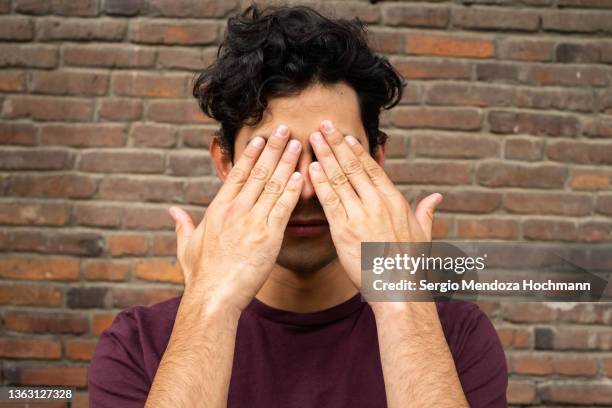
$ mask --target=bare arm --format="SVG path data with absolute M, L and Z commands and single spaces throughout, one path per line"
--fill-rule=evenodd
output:
M 431 302 L 383 303 L 372 303 L 377 325 L 380 353 L 388 404 L 389 408 L 405 407 L 408 400 L 413 407 L 469 407 L 460 383 L 456 368 L 441 327 L 435 304 Z
M 285 132 L 277 132 L 268 139 L 265 149 L 256 140 L 263 142 L 261 137 L 254 138 L 230 172 L 223 186 L 209 206 L 201 223 L 195 229 L 189 215 L 175 206 L 172 210 L 177 232 L 177 256 L 185 277 L 185 290 L 179 307 L 170 339 L 157 371 L 145 405 L 149 408 L 169 408 L 199 406 L 205 401 L 207 407 L 221 408 L 227 405 L 228 394 L 238 322 L 241 313 L 265 282 L 278 256 L 286 225 L 299 197 L 303 179 L 294 173 L 301 146 L 297 140 L 288 144 L 289 132 L 285 126 Z M 296 144 L 298 149 L 289 149 Z
M 311 135 L 311 143 L 320 164 L 311 164 L 309 171 L 317 194 L 330 223 L 332 238 L 342 265 L 357 288 L 361 288 L 361 256 L 359 248 L 362 242 L 430 242 L 434 210 L 442 197 L 433 193 L 421 201 L 414 212 L 403 196 L 388 177 L 381 166 L 354 137 L 342 135 L 330 122 L 321 124 L 322 138 Z M 392 408 L 404 407 L 408 405 L 418 407 L 468 407 L 467 402 L 433 302 L 373 302 L 372 307 L 375 313 L 388 406 Z

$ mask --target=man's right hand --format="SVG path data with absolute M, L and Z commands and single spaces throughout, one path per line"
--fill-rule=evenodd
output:
M 266 280 L 278 256 L 287 223 L 301 193 L 303 178 L 300 173 L 294 172 L 301 149 L 301 143 L 296 140 L 289 141 L 289 129 L 281 124 L 267 142 L 260 136 L 253 138 L 229 173 L 225 182 L 208 207 L 200 224 L 195 228 L 190 216 L 178 207 L 171 207 L 170 212 L 176 223 L 177 245 L 177 257 L 185 278 L 185 292 L 200 297 L 205 304 L 215 310 L 228 308 L 240 312 L 249 304 Z

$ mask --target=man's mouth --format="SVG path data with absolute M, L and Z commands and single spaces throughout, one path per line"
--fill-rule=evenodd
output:
M 295 218 L 297 219 L 290 219 L 286 230 L 289 234 L 293 236 L 306 237 L 313 237 L 318 236 L 324 233 L 328 228 L 328 221 L 324 218 L 319 218 L 301 219 Z

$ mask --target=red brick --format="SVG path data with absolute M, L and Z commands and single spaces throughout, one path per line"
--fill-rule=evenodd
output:
M 61 0 L 44 1 L 28 0 L 15 0 L 14 3 L 16 11 L 27 14 L 54 14 L 68 16 L 96 16 L 98 12 L 96 0 L 85 0 L 76 2 Z
M 605 86 L 608 84 L 607 69 L 597 66 L 572 66 L 550 65 L 536 65 L 524 67 L 524 77 L 526 83 L 542 86 L 551 86 L 555 85 L 568 86 L 580 86 L 584 87 L 589 85 L 597 87 Z
M 565 110 L 583 112 L 592 112 L 595 106 L 595 102 L 591 91 L 584 89 L 565 89 L 561 90 L 557 89 L 517 87 L 513 103 L 520 108 L 544 109 Z
M 441 192 L 444 198 L 442 202 L 437 208 L 442 211 L 449 212 L 478 213 L 486 213 L 491 212 L 499 208 L 501 201 L 501 193 L 469 189 L 441 191 L 439 189 L 435 191 Z
M 492 41 L 477 37 L 462 37 L 447 35 L 413 34 L 406 34 L 405 43 L 405 51 L 410 54 L 447 56 L 452 57 L 481 58 L 488 58 L 493 56 L 494 52 L 494 45 Z
M 8 358 L 31 359 L 59 359 L 61 356 L 61 342 L 47 339 L 31 339 L 20 337 L 5 338 L 0 338 L 0 357 Z
M 508 87 L 502 87 L 493 85 L 481 84 L 442 83 L 441 83 L 437 83 L 426 87 L 425 104 L 436 105 L 479 106 L 483 107 L 492 106 L 507 106 L 511 104 L 513 99 L 514 90 Z
M 135 146 L 152 147 L 159 147 L 166 148 L 175 146 L 177 142 L 176 131 L 175 126 L 163 125 L 159 125 L 144 123 L 135 123 L 132 127 L 131 137 Z M 185 142 L 183 143 L 191 147 L 196 147 L 194 146 L 190 145 Z
M 31 124 L 27 123 L 20 123 L 6 122 L 0 124 L 0 145 L 34 145 L 36 142 L 36 138 L 37 128 Z
M 337 18 L 350 19 L 357 17 L 365 23 L 374 25 L 380 21 L 380 8 L 376 5 L 365 4 L 365 2 L 347 2 L 342 4 L 342 7 L 338 7 L 330 2 L 322 2 L 320 9 L 323 14 L 327 15 L 331 15 Z M 242 9 L 246 8 L 245 6 L 249 0 L 242 0 Z
M 46 68 L 52 68 L 58 65 L 58 48 L 54 46 L 27 44 L 25 45 L 12 43 L 14 44 L 0 44 L 0 67 L 23 67 Z
M 0 169 L 11 170 L 60 170 L 69 167 L 71 160 L 70 153 L 64 150 L 50 149 L 40 149 L 22 150 L 24 149 L 15 150 L 7 148 L 3 148 L 0 152 Z
M 592 137 L 612 138 L 612 118 L 602 117 L 597 117 L 589 120 L 585 125 L 583 131 L 585 135 Z
M 195 102 L 184 100 L 154 100 L 149 102 L 147 111 L 146 112 L 146 118 L 154 122 L 183 124 L 194 123 L 213 123 L 212 119 L 204 115 Z
M 71 340 L 64 340 L 64 348 L 66 357 L 71 360 L 84 361 L 90 361 L 93 355 L 97 341 L 93 340 L 69 339 Z
M 526 375 L 550 375 L 553 371 L 553 367 L 549 356 L 543 355 L 516 355 L 512 357 L 512 372 L 517 374 Z
M 594 405 L 608 405 L 612 404 L 612 384 L 600 382 L 561 382 L 551 381 L 538 385 L 538 393 L 543 402 L 548 402 L 565 404 Z
M 66 44 L 63 49 L 63 60 L 65 64 L 75 66 L 99 67 L 138 68 L 152 67 L 155 61 L 155 49 L 141 46 L 125 45 L 104 45 L 100 44 L 90 45 L 78 45 Z
M 142 118 L 143 108 L 142 100 L 138 99 L 105 99 L 100 102 L 99 115 L 100 119 L 111 121 L 134 121 Z
M 387 161 L 385 164 L 385 169 L 389 177 L 396 183 L 435 184 L 448 184 L 452 185 L 461 184 L 469 184 L 471 180 L 471 165 L 464 163 L 453 162 L 417 161 L 406 162 L 404 161 Z
M 48 367 L 28 367 L 19 369 L 21 384 L 26 385 L 64 386 L 83 387 L 87 385 L 87 367 L 57 366 L 50 366 Z
M 11 92 L 20 92 L 25 90 L 25 81 L 26 77 L 24 72 L 16 71 L 0 71 L 0 92 L 10 93 Z
M 480 129 L 482 120 L 478 110 L 469 108 L 424 108 L 400 107 L 391 111 L 391 121 L 396 126 L 404 128 L 428 128 L 458 130 L 476 130 Z
M 34 197 L 57 198 L 87 198 L 93 196 L 96 188 L 96 183 L 93 178 L 86 176 L 70 174 L 46 175 L 18 174 L 13 176 L 10 191 L 11 195 Z
M 596 8 L 612 8 L 612 3 L 608 0 L 559 0 L 557 4 L 561 7 L 567 7 Z
M 89 256 L 98 256 L 102 254 L 103 250 L 103 237 L 97 233 L 89 232 L 80 232 L 76 230 L 67 229 L 56 231 L 46 230 L 16 230 L 13 234 L 13 249 L 20 251 L 39 252 L 44 253 Z
M 593 205 L 591 196 L 587 194 L 572 194 L 541 192 L 542 193 L 534 192 L 527 193 L 517 192 L 508 192 L 504 198 L 504 208 L 510 213 L 567 215 L 576 216 L 587 215 L 591 213 Z
M 463 61 L 443 60 L 431 60 L 419 58 L 402 57 L 400 58 L 393 58 L 390 60 L 394 67 L 407 79 L 448 79 L 467 80 L 471 78 L 472 65 Z
M 549 141 L 546 146 L 546 154 L 548 158 L 555 161 L 594 165 L 601 164 L 612 164 L 612 143 L 607 142 L 597 143 L 593 143 L 577 141 L 559 140 L 554 141 Z
M 505 139 L 504 156 L 508 159 L 530 161 L 537 161 L 542 159 L 543 155 L 543 151 L 544 141 L 540 139 L 520 137 L 509 137 Z
M 599 195 L 597 198 L 596 207 L 596 211 L 599 213 L 606 215 L 612 215 L 612 195 L 607 194 L 609 195 Z
M 513 64 L 493 62 L 489 62 L 485 63 L 480 63 L 476 65 L 476 78 L 480 81 L 493 81 L 498 82 L 517 83 L 519 76 L 519 66 Z
M 81 334 L 86 333 L 89 329 L 89 322 L 87 316 L 70 313 L 46 313 L 26 311 L 10 311 L 3 314 L 4 325 L 7 330 L 18 332 L 47 334 L 51 333 L 62 334 Z
M 71 209 L 69 205 L 62 203 L 42 203 L 20 202 L 4 202 L 0 204 L 0 222 L 4 224 L 21 225 L 42 225 L 61 226 L 67 224 L 70 217 Z
M 188 182 L 185 192 L 186 201 L 192 204 L 207 205 L 211 202 L 222 184 L 218 179 L 206 179 L 208 180 L 196 181 L 192 181 Z
M 468 8 L 453 8 L 453 23 L 454 27 L 461 27 L 465 29 L 488 30 L 505 30 L 528 31 L 536 31 L 539 27 L 539 23 L 540 19 L 538 13 L 530 10 L 514 10 L 506 8 L 482 7 L 472 7 Z
M 129 265 L 113 261 L 98 260 L 87 262 L 84 266 L 84 275 L 86 279 L 94 281 L 122 281 L 126 280 L 129 270 Z
M 8 96 L 4 102 L 3 117 L 8 119 L 29 118 L 42 121 L 88 121 L 92 119 L 93 113 L 93 100 L 68 98 L 45 96 L 19 96 Z
M 542 29 L 547 31 L 570 32 L 592 33 L 597 32 L 612 32 L 612 26 L 609 24 L 612 17 L 612 12 L 606 11 L 580 11 L 552 10 L 542 14 Z
M 95 20 L 89 19 L 48 18 L 39 20 L 37 26 L 39 39 L 44 41 L 65 40 L 73 40 L 92 41 L 96 40 L 105 41 L 121 41 L 125 36 L 127 28 L 127 21 L 117 19 L 101 18 Z
M 108 74 L 102 73 L 86 72 L 66 70 L 60 71 L 36 71 L 31 73 L 29 84 L 29 89 L 31 93 L 35 93 L 61 95 L 82 95 L 99 96 L 107 93 L 109 78 Z
M 111 15 L 132 16 L 140 13 L 143 9 L 145 4 L 144 0 L 104 0 L 102 5 L 103 11 L 107 14 Z
M 113 306 L 122 309 L 134 306 L 149 306 L 178 296 L 181 292 L 177 289 L 172 289 L 160 288 L 152 286 L 146 289 L 125 288 L 113 287 Z
M 161 234 L 157 234 L 153 237 L 152 244 L 152 256 L 172 256 L 176 255 L 177 250 L 176 243 L 176 238 L 175 234 L 167 235 Z
M 600 61 L 600 49 L 596 44 L 582 43 L 562 43 L 557 45 L 555 52 L 555 59 L 557 62 L 572 63 L 596 63 Z
M 156 202 L 163 201 L 173 201 L 184 194 L 184 187 L 183 181 L 164 178 L 157 179 L 155 178 L 117 177 L 106 176 L 100 184 L 98 198 L 106 200 L 133 201 L 152 201 Z
M 593 190 L 608 189 L 612 184 L 612 171 L 601 169 L 585 169 L 573 168 L 571 173 L 570 184 L 571 188 L 578 190 Z
M 571 241 L 576 240 L 577 236 L 576 227 L 574 222 L 568 221 L 547 220 L 541 219 L 530 219 L 523 222 L 523 233 L 525 238 L 534 240 L 555 241 Z
M 154 44 L 205 45 L 215 43 L 219 37 L 219 27 L 218 23 L 209 21 L 193 22 L 179 22 L 159 20 L 150 20 L 148 21 L 135 21 L 131 27 L 130 40 L 135 43 Z
M 476 168 L 476 177 L 478 184 L 489 187 L 512 187 L 535 188 L 562 188 L 568 175 L 567 167 L 548 164 L 539 164 L 535 165 L 521 164 L 513 164 L 501 162 L 483 162 Z
M 369 41 L 370 45 L 375 52 L 382 53 L 401 53 L 404 48 L 403 41 L 403 35 L 395 30 L 391 30 L 377 27 L 370 27 L 369 32 Z
M 220 17 L 224 16 L 235 8 L 237 4 L 236 0 L 217 1 L 213 0 L 150 0 L 149 5 L 152 10 L 152 15 L 156 16 L 177 17 L 187 17 L 191 18 L 202 17 Z
M 150 281 L 181 283 L 184 281 L 180 266 L 178 262 L 159 259 L 150 259 L 148 260 L 139 261 L 134 264 L 134 276 L 140 279 Z
M 603 365 L 606 373 L 609 378 L 612 378 L 612 358 L 604 358 L 603 361 Z
M 556 310 L 552 308 L 546 303 L 509 303 L 503 306 L 503 315 L 505 320 L 515 323 L 526 323 L 549 322 L 554 320 L 556 316 Z
M 597 374 L 598 368 L 597 359 L 593 359 L 584 357 L 574 357 L 556 356 L 552 359 L 553 369 L 554 373 L 562 375 L 573 376 L 593 376 Z
M 11 279 L 46 280 L 56 280 L 65 281 L 78 280 L 80 275 L 79 268 L 79 261 L 73 258 L 57 257 L 52 257 L 38 258 L 9 256 L 0 258 L 0 276 L 4 278 Z
M 535 40 L 524 38 L 519 39 L 510 37 L 502 38 L 498 41 L 497 52 L 499 58 L 507 60 L 530 61 L 537 61 L 546 62 L 552 60 L 554 46 L 554 42 L 542 40 Z
M 0 40 L 25 41 L 33 39 L 33 25 L 31 19 L 20 17 L 0 17 Z
M 123 228 L 134 229 L 157 230 L 173 230 L 175 226 L 174 222 L 165 208 L 126 208 L 123 222 L 124 222 Z
M 110 252 L 113 257 L 126 256 L 139 256 L 146 255 L 148 248 L 148 240 L 146 236 L 129 234 L 122 234 L 120 235 L 112 235 L 108 237 L 108 241 Z
M 395 4 L 384 8 L 383 16 L 385 25 L 393 26 L 416 27 L 433 27 L 442 28 L 447 26 L 449 19 L 449 11 L 447 7 L 430 7 L 419 4 L 417 5 Z
M 536 394 L 536 390 L 533 382 L 526 380 L 519 380 L 511 379 L 508 384 L 507 395 L 507 399 L 509 404 L 531 404 L 535 402 Z
M 505 134 L 512 133 L 524 133 L 536 135 L 560 136 L 571 137 L 575 136 L 579 133 L 580 123 L 576 117 L 571 116 L 526 112 L 500 111 L 490 111 L 488 117 L 492 132 Z
M 571 308 L 563 308 L 559 310 L 559 320 L 563 322 L 577 323 L 608 324 L 608 325 L 612 324 L 612 311 L 606 303 L 597 304 L 591 303 L 578 303 L 571 306 Z M 590 257 L 594 258 L 597 256 L 593 252 Z M 605 259 L 609 259 L 607 252 L 605 255 Z M 591 263 L 595 263 L 593 259 Z
M 189 76 L 175 74 L 169 75 L 165 75 L 137 72 L 131 72 L 127 73 L 115 73 L 113 76 L 112 92 L 116 95 L 126 96 L 147 97 L 182 98 L 186 97 L 189 93 L 188 88 Z
M 122 212 L 122 208 L 117 206 L 101 205 L 97 205 L 93 203 L 78 203 L 75 208 L 75 221 L 80 225 L 99 227 L 117 227 L 120 225 Z
M 210 65 L 216 58 L 216 48 L 212 47 L 195 49 L 186 47 L 161 47 L 158 52 L 158 62 L 161 67 L 169 69 L 178 69 L 199 71 Z
M 211 175 L 212 169 L 211 158 L 206 151 L 201 152 L 193 151 L 178 151 L 180 152 L 175 152 L 169 155 L 168 162 L 168 171 L 170 175 L 179 176 L 184 176 L 193 177 L 207 175 Z
M 192 127 L 185 127 L 179 130 L 178 136 L 182 141 L 183 145 L 187 147 L 192 147 L 209 149 L 211 141 L 216 133 L 216 129 L 212 129 L 208 127 L 198 126 Z
M 0 304 L 31 306 L 43 306 L 54 307 L 61 306 L 63 302 L 63 298 L 62 291 L 57 287 L 48 285 L 38 286 L 30 284 L 22 284 L 18 285 L 0 285 Z
M 158 173 L 162 172 L 164 167 L 163 158 L 160 153 L 152 152 L 137 152 L 117 150 L 107 151 L 89 151 L 82 153 L 79 165 L 80 171 L 104 173 Z
M 519 235 L 519 224 L 516 220 L 506 219 L 487 219 L 480 218 L 476 219 L 457 219 L 457 235 L 459 238 L 482 239 L 517 239 Z
M 78 124 L 74 125 L 46 125 L 42 127 L 40 139 L 42 145 L 64 145 L 78 147 L 94 147 L 98 146 L 103 147 L 121 146 L 125 145 L 126 137 L 126 127 L 122 125 L 108 124 Z

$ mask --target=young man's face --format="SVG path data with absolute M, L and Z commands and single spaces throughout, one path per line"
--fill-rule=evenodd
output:
M 301 273 L 316 271 L 337 257 L 328 226 L 303 228 L 291 226 L 292 220 L 327 220 L 320 204 L 309 176 L 308 167 L 311 162 L 317 160 L 309 141 L 309 134 L 320 130 L 320 123 L 327 118 L 344 134 L 350 134 L 357 138 L 367 151 L 369 144 L 360 116 L 357 94 L 351 87 L 343 83 L 325 86 L 318 84 L 306 89 L 298 95 L 271 99 L 261 122 L 253 127 L 244 126 L 239 132 L 235 141 L 235 155 L 234 162 L 239 158 L 248 142 L 255 134 L 266 138 L 282 123 L 290 128 L 290 138 L 299 140 L 302 144 L 302 149 L 296 169 L 303 175 L 305 181 L 300 198 L 291 216 L 277 261 L 279 265 Z M 377 161 L 382 165 L 384 158 L 384 146 L 379 146 L 376 156 Z

